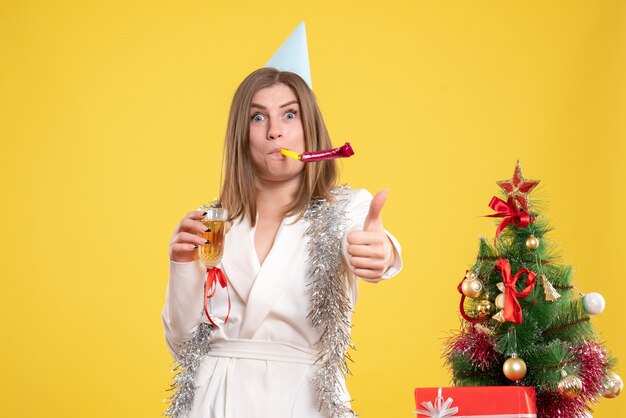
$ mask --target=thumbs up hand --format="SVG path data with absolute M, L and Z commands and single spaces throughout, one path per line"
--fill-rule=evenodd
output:
M 395 258 L 393 246 L 383 227 L 382 218 L 382 209 L 387 198 L 387 190 L 376 193 L 371 202 L 368 214 L 363 225 L 363 231 L 353 231 L 349 233 L 347 238 L 348 242 L 347 252 L 351 256 L 349 261 L 356 275 L 364 279 L 371 279 L 376 280 L 381 279 L 383 275 L 394 262 Z

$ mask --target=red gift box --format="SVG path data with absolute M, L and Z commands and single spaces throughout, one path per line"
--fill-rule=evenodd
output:
M 432 388 L 415 388 L 416 412 L 418 418 L 446 418 L 450 417 L 457 418 L 536 418 L 536 403 L 534 387 L 504 386 L 486 386 L 482 387 L 454 387 Z

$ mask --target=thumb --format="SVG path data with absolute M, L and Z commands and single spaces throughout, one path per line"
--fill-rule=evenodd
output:
M 382 209 L 386 201 L 388 192 L 386 189 L 377 193 L 373 198 L 370 204 L 369 211 L 364 223 L 363 230 L 366 231 L 371 231 L 383 228 L 382 223 Z

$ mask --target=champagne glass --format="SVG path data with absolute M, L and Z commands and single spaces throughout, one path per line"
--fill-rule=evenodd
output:
M 204 286 L 204 311 L 207 318 L 212 325 L 216 327 L 227 322 L 230 311 L 230 297 L 228 293 L 227 283 L 227 279 L 223 271 L 217 266 L 221 260 L 223 254 L 226 229 L 226 224 L 228 217 L 228 211 L 224 208 L 220 207 L 215 204 L 202 206 L 199 210 L 206 212 L 201 221 L 208 230 L 200 235 L 209 242 L 198 246 L 198 253 L 200 261 L 204 264 L 207 270 L 206 280 Z M 224 320 L 215 317 L 211 314 L 213 302 L 212 299 L 216 293 L 218 285 L 226 289 L 228 300 L 228 311 Z
M 209 269 L 217 266 L 221 260 L 223 253 L 226 228 L 226 222 L 228 218 L 228 213 L 227 209 L 221 207 L 207 206 L 202 206 L 199 210 L 206 212 L 201 221 L 208 231 L 201 234 L 202 238 L 210 241 L 206 244 L 198 246 L 198 252 L 199 258 L 205 266 Z

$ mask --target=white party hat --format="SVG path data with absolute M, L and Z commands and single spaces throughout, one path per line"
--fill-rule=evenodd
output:
M 264 67 L 272 67 L 282 71 L 289 71 L 298 74 L 308 85 L 312 90 L 312 85 L 305 26 L 304 22 L 301 22 L 280 47 L 273 55 Z

